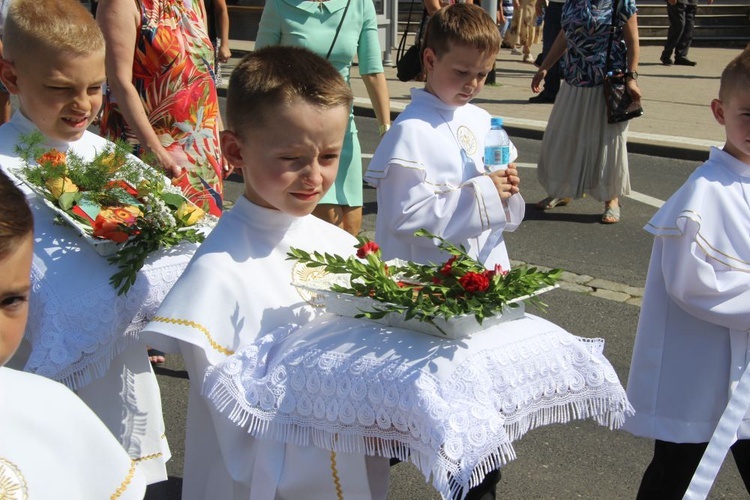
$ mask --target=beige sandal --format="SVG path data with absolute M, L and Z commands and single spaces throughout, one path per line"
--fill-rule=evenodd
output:
M 601 222 L 604 224 L 614 224 L 620 222 L 620 206 L 615 207 L 611 207 L 606 207 L 604 212 L 601 218 Z
M 569 204 L 573 199 L 569 197 L 559 198 L 549 196 L 544 199 L 536 203 L 536 208 L 540 210 L 545 210 L 554 208 L 560 206 L 565 206 Z

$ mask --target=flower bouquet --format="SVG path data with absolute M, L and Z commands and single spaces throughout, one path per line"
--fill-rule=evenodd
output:
M 318 279 L 294 285 L 323 296 L 327 310 L 343 315 L 364 318 L 436 335 L 457 338 L 505 321 L 523 316 L 525 300 L 541 308 L 545 307 L 537 295 L 553 288 L 563 271 L 558 268 L 543 272 L 534 267 L 520 266 L 507 271 L 498 266 L 490 270 L 468 255 L 462 246 L 457 246 L 425 230 L 419 230 L 416 235 L 437 240 L 440 248 L 452 256 L 444 263 L 423 265 L 398 259 L 383 262 L 378 244 L 360 237 L 356 256 L 344 257 L 316 252 L 311 254 L 299 249 L 291 248 L 287 259 L 295 260 L 311 268 L 322 268 L 326 274 Z
M 205 236 L 203 229 L 215 223 L 215 219 L 193 204 L 162 174 L 131 156 L 128 145 L 123 143 L 113 144 L 97 154 L 90 162 L 72 153 L 44 149 L 44 136 L 37 132 L 22 137 L 15 150 L 25 164 L 17 174 L 33 190 L 42 197 L 60 218 L 76 229 L 97 252 L 120 269 L 109 279 L 120 295 L 126 293 L 134 283 L 149 254 L 160 248 L 169 248 L 183 241 L 202 242 Z

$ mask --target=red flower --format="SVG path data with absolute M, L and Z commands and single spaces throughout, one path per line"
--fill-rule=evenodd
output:
M 364 244 L 358 249 L 356 254 L 358 258 L 365 258 L 367 255 L 379 252 L 380 250 L 379 246 L 375 242 L 369 241 Z
M 458 279 L 461 286 L 468 292 L 473 293 L 485 291 L 489 286 L 489 278 L 483 274 L 472 272 L 467 272 L 466 274 Z
M 449 276 L 451 273 L 453 261 L 454 263 L 457 259 L 457 256 L 454 255 L 443 265 L 439 271 L 439 273 L 443 275 L 444 276 Z
M 498 264 L 496 264 L 494 268 L 494 270 L 488 270 L 483 273 L 489 278 L 491 278 L 496 275 L 504 276 L 508 274 L 508 270 L 503 270 L 502 266 Z

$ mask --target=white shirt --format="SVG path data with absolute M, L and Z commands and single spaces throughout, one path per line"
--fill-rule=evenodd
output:
M 712 147 L 709 158 L 667 202 L 645 227 L 656 236 L 653 248 L 628 382 L 628 395 L 637 415 L 626 421 L 625 429 L 637 435 L 672 442 L 708 442 L 727 403 L 732 385 L 737 382 L 749 359 L 750 303 L 750 166 L 719 149 Z M 750 438 L 750 421 L 746 415 L 738 434 L 740 438 Z
M 290 328 L 307 323 L 324 312 L 308 304 L 309 295 L 291 285 L 294 273 L 304 272 L 305 267 L 285 258 L 290 247 L 347 255 L 353 253 L 356 240 L 349 234 L 312 216 L 297 218 L 279 211 L 260 207 L 241 197 L 230 211 L 224 214 L 216 227 L 202 245 L 145 330 L 150 345 L 172 352 L 181 351 L 192 382 L 188 413 L 183 492 L 183 499 L 327 499 L 336 498 L 331 466 L 331 453 L 312 446 L 301 446 L 251 438 L 246 428 L 236 425 L 201 395 L 201 383 L 207 370 L 260 336 L 279 328 Z M 385 498 L 388 474 L 387 459 L 354 454 L 337 454 L 337 467 L 345 497 L 358 499 Z
M 145 479 L 136 465 L 105 426 L 83 402 L 62 384 L 34 375 L 0 366 L 0 493 L 6 493 L 8 499 L 25 498 L 36 500 L 57 500 L 61 499 L 98 500 L 107 498 L 130 499 L 142 499 L 145 493 Z
M 425 229 L 454 243 L 464 245 L 470 254 L 491 269 L 497 264 L 508 270 L 510 264 L 502 232 L 515 230 L 523 218 L 526 207 L 520 194 L 511 196 L 505 208 L 491 178 L 484 175 L 484 137 L 490 129 L 490 114 L 471 104 L 458 107 L 446 104 L 435 96 L 421 89 L 412 89 L 412 101 L 399 116 L 378 147 L 365 175 L 366 181 L 377 188 L 378 214 L 376 225 L 376 239 L 386 260 L 395 257 L 423 263 L 445 261 L 449 256 L 439 250 L 430 239 L 412 236 L 419 229 Z M 511 159 L 518 155 L 513 147 Z

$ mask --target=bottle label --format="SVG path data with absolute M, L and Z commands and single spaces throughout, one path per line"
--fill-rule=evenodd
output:
M 510 147 L 506 145 L 502 146 L 489 146 L 485 147 L 484 161 L 487 166 L 507 166 L 510 162 Z

